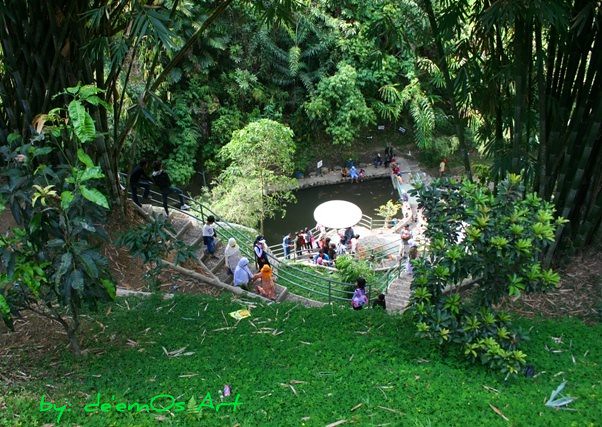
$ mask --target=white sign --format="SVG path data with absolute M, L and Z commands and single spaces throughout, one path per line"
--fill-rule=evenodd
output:
M 378 130 L 385 130 L 385 125 L 378 125 Z
M 323 166 L 323 162 L 321 159 L 319 162 L 318 160 L 317 167 L 318 169 L 322 167 Z

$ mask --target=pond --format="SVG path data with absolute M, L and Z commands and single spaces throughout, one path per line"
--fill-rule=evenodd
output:
M 384 204 L 389 200 L 398 198 L 395 193 L 390 178 L 368 180 L 357 184 L 345 183 L 301 189 L 294 192 L 297 199 L 296 203 L 292 203 L 287 206 L 285 218 L 266 219 L 264 226 L 266 240 L 270 246 L 281 242 L 284 235 L 290 232 L 295 232 L 306 227 L 314 227 L 316 223 L 313 217 L 314 209 L 322 203 L 331 200 L 343 200 L 351 202 L 359 206 L 364 214 L 374 218 L 381 218 L 376 216 L 375 209 Z

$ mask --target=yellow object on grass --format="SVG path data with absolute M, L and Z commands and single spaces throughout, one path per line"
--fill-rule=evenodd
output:
M 240 320 L 251 316 L 251 314 L 249 310 L 247 309 L 242 309 L 240 310 L 239 310 L 232 312 L 229 313 L 230 316 L 237 320 Z

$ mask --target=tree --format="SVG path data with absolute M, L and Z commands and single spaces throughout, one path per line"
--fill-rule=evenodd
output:
M 295 150 L 292 131 L 286 126 L 268 119 L 262 119 L 249 124 L 242 129 L 234 132 L 231 141 L 221 149 L 220 156 L 229 164 L 218 178 L 212 193 L 213 204 L 215 211 L 222 214 L 227 219 L 254 227 L 258 224 L 262 233 L 264 219 L 284 212 L 285 204 L 295 199 L 291 192 L 297 182 L 289 176 L 293 173 L 293 157 Z
M 559 229 L 557 243 L 548 248 L 548 262 L 556 247 L 581 248 L 592 243 L 602 230 L 602 169 L 598 166 L 602 161 L 601 137 L 602 107 L 600 72 L 602 56 L 597 53 L 602 45 L 601 29 L 602 7 L 597 0 L 494 1 L 474 2 L 463 0 L 454 3 L 424 0 L 437 45 L 438 65 L 442 68 L 447 60 L 452 85 L 446 84 L 445 101 L 452 105 L 455 99 L 461 116 L 468 119 L 481 146 L 492 159 L 492 177 L 496 184 L 509 172 L 521 173 L 526 185 L 538 192 L 541 197 L 554 202 L 557 213 L 570 221 Z
M 12 327 L 12 316 L 22 310 L 30 310 L 60 323 L 66 331 L 71 349 L 76 356 L 80 354 L 78 335 L 82 305 L 95 309 L 98 302 L 114 299 L 116 290 L 107 268 L 107 261 L 98 248 L 106 236 L 102 227 L 109 205 L 107 198 L 98 187 L 105 175 L 85 152 L 84 147 L 94 141 L 96 134 L 94 123 L 88 111 L 90 106 L 105 105 L 98 96 L 100 90 L 91 86 L 67 88 L 62 95 L 72 99 L 66 109 L 57 108 L 36 118 L 36 135 L 28 144 L 23 144 L 19 135 L 13 134 L 0 151 L 6 163 L 0 170 L 7 182 L 0 188 L 0 193 L 9 203 L 14 217 L 22 227 L 12 230 L 12 235 L 0 237 L 0 313 L 8 325 Z
M 495 312 L 494 307 L 505 297 L 519 298 L 522 293 L 549 289 L 559 283 L 559 274 L 541 267 L 542 254 L 553 242 L 556 227 L 565 221 L 561 219 L 554 220 L 553 204 L 543 200 L 534 193 L 525 193 L 520 176 L 511 175 L 499 185 L 495 195 L 485 186 L 467 181 L 460 183 L 444 180 L 436 181 L 431 187 L 418 187 L 419 206 L 423 209 L 428 224 L 425 233 L 430 242 L 426 256 L 414 261 L 413 293 L 411 307 L 419 335 L 437 340 L 441 345 L 461 344 L 466 356 L 507 373 L 516 373 L 525 362 L 525 355 L 517 349 L 520 334 L 512 330 L 509 315 Z
M 162 215 L 152 216 L 150 221 L 136 227 L 128 230 L 120 236 L 116 243 L 127 248 L 131 254 L 140 258 L 145 265 L 149 265 L 150 269 L 146 271 L 144 277 L 147 281 L 151 289 L 157 290 L 160 284 L 159 277 L 165 266 L 163 261 L 172 255 L 174 264 L 177 265 L 193 257 L 198 247 L 188 245 L 181 240 L 175 238 L 177 233 L 168 219 Z
M 389 227 L 390 219 L 396 215 L 402 207 L 401 204 L 392 200 L 388 200 L 385 204 L 378 207 L 375 211 L 378 216 L 385 218 L 385 227 Z
M 362 127 L 375 123 L 375 114 L 366 104 L 364 97 L 358 85 L 356 71 L 351 65 L 340 63 L 336 74 L 320 81 L 317 88 L 305 105 L 305 109 L 309 117 L 324 126 L 326 131 L 333 139 L 333 144 L 350 144 Z
M 191 14 L 191 3 L 183 1 L 159 2 L 116 0 L 101 2 L 89 0 L 59 0 L 51 2 L 40 0 L 1 0 L 0 5 L 0 56 L 3 64 L 0 69 L 0 141 L 4 142 L 9 133 L 17 132 L 27 141 L 32 134 L 31 124 L 36 115 L 48 110 L 64 101 L 53 97 L 62 88 L 79 84 L 93 84 L 103 90 L 104 101 L 113 106 L 111 118 L 103 109 L 91 110 L 99 130 L 90 153 L 97 157 L 106 176 L 112 199 L 119 204 L 121 193 L 118 178 L 122 157 L 131 132 L 138 125 L 155 124 L 151 104 L 169 101 L 158 96 L 162 86 L 178 65 L 187 57 L 206 31 L 229 7 L 233 0 L 204 3 Z M 260 19 L 275 22 L 288 16 L 289 12 L 298 6 L 298 0 L 284 0 L 273 2 L 249 2 L 249 6 L 260 14 Z M 188 16 L 193 16 L 197 19 L 186 27 L 187 31 L 177 32 L 179 20 L 189 21 Z

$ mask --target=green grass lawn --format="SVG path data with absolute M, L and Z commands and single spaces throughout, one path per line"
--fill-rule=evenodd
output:
M 178 296 L 173 302 L 156 299 L 119 299 L 110 316 L 98 315 L 85 346 L 96 350 L 82 360 L 74 360 L 67 352 L 42 358 L 37 374 L 40 379 L 3 389 L 0 399 L 0 426 L 31 426 L 49 423 L 57 425 L 57 411 L 40 412 L 40 397 L 57 405 L 70 405 L 59 425 L 106 426 L 150 426 L 162 421 L 163 425 L 320 426 L 346 419 L 345 425 L 488 425 L 561 426 L 574 425 L 599 425 L 602 420 L 602 325 L 588 326 L 576 320 L 518 320 L 519 325 L 530 330 L 531 340 L 523 345 L 538 373 L 535 378 L 516 377 L 505 381 L 503 375 L 465 362 L 453 351 L 444 357 L 434 345 L 416 338 L 410 321 L 374 310 L 355 311 L 344 307 L 309 309 L 289 304 L 260 306 L 252 310 L 252 317 L 237 322 L 227 314 L 243 306 L 228 296 L 218 299 L 201 296 Z M 569 406 L 575 411 L 557 411 L 543 405 L 549 394 L 564 380 L 568 380 L 565 393 L 578 399 Z M 124 402 L 144 404 L 161 394 L 174 396 L 154 399 L 152 410 L 177 401 L 168 412 L 122 413 Z M 194 413 L 204 399 L 207 407 L 210 392 L 214 408 L 219 403 L 231 403 L 238 394 L 239 407 L 221 406 L 219 412 L 209 407 Z M 18 370 L 22 359 L 0 360 L 0 369 Z M 231 385 L 233 395 L 220 401 L 219 392 L 225 384 Z M 186 346 L 179 358 L 165 355 Z M 99 395 L 104 411 L 93 405 Z M 496 414 L 490 405 L 500 410 L 509 421 Z

